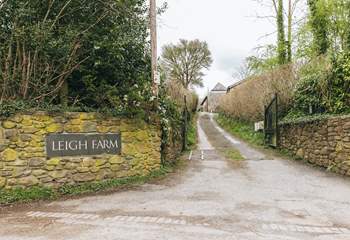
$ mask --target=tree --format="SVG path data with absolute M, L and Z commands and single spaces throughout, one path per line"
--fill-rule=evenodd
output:
M 258 16 L 259 19 L 265 19 L 272 20 L 276 23 L 277 35 L 277 54 L 280 66 L 282 64 L 288 63 L 292 61 L 293 53 L 292 47 L 293 43 L 293 30 L 295 29 L 294 25 L 298 25 L 300 19 L 296 19 L 297 14 L 301 10 L 297 7 L 304 1 L 300 0 L 254 0 L 264 7 L 268 8 L 273 14 L 265 16 Z M 286 1 L 288 4 L 288 10 L 284 9 L 284 4 Z M 287 20 L 285 25 L 285 16 Z M 271 35 L 270 33 L 265 36 Z
M 313 44 L 316 55 L 322 55 L 327 53 L 330 43 L 329 45 L 328 34 L 328 26 L 329 26 L 327 17 L 326 12 L 326 8 L 325 3 L 321 0 L 308 0 L 308 4 L 310 12 L 310 14 L 309 19 L 312 30 L 313 36 Z
M 52 0 L 48 1 L 36 0 L 25 1 L 21 0 L 0 1 L 0 102 L 10 102 L 15 100 L 39 103 L 47 103 L 89 106 L 95 108 L 135 109 L 141 102 L 145 103 L 150 91 L 150 54 L 148 26 L 147 1 L 143 0 L 118 1 L 114 0 L 95 1 L 83 0 L 78 1 L 68 0 Z
M 287 52 L 285 36 L 284 19 L 284 13 L 283 0 L 278 0 L 278 3 L 276 3 L 276 0 L 273 0 L 277 15 L 277 32 L 278 38 L 277 47 L 278 61 L 281 66 L 287 62 Z
M 349 52 L 350 52 L 350 27 L 347 27 L 346 36 L 346 51 Z M 347 12 L 347 17 L 350 22 L 350 1 L 349 1 L 346 6 Z
M 242 66 L 239 67 L 234 75 L 234 77 L 240 79 L 238 80 L 243 80 L 250 77 L 254 76 L 258 76 L 265 73 L 266 72 L 270 71 L 279 66 L 278 57 L 277 59 L 276 53 L 276 49 L 275 45 L 265 45 L 267 46 L 263 46 L 256 48 L 256 51 L 255 55 L 250 56 L 246 58 Z
M 193 86 L 203 86 L 203 75 L 204 77 L 203 69 L 209 69 L 212 63 L 211 53 L 206 42 L 204 42 L 197 40 L 190 41 L 181 39 L 179 44 L 175 45 L 171 44 L 163 46 L 162 63 L 163 67 L 167 74 L 167 78 L 176 81 L 180 83 L 187 89 Z

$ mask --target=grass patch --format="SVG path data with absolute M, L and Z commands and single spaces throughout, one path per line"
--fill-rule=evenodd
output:
M 168 174 L 175 171 L 177 168 L 183 165 L 180 161 L 174 165 L 163 167 L 159 170 L 153 172 L 146 176 L 138 176 L 119 179 L 115 179 L 98 182 L 81 184 L 82 185 L 68 185 L 55 189 L 44 187 L 34 187 L 26 189 L 0 190 L 0 205 L 7 205 L 15 203 L 27 203 L 35 201 L 44 200 L 55 200 L 61 197 L 66 196 L 75 196 L 84 194 L 97 193 L 105 191 L 115 190 L 121 187 L 130 187 L 134 186 L 141 185 L 152 180 L 158 180 L 164 178 Z
M 242 140 L 254 145 L 259 146 L 263 146 L 264 144 L 264 134 L 261 132 L 256 132 L 255 133 L 253 124 L 246 122 L 230 118 L 222 114 L 217 115 L 215 119 L 220 126 L 227 131 L 233 135 L 241 139 Z
M 187 142 L 189 150 L 190 149 L 194 149 L 192 148 L 196 147 L 198 141 L 197 132 L 197 117 L 193 117 L 188 127 L 187 138 Z
M 237 162 L 245 160 L 244 158 L 238 150 L 234 149 L 224 150 L 225 157 L 229 159 L 235 161 L 239 161 Z

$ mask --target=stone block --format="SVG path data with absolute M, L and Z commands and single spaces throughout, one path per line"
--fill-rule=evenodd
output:
M 100 171 L 100 167 L 97 167 L 95 166 L 90 168 L 90 172 L 95 173 L 99 172 Z
M 14 149 L 8 148 L 4 150 L 1 154 L 2 160 L 6 162 L 14 161 L 17 159 L 18 155 L 18 154 Z
M 0 152 L 2 152 L 8 147 L 7 144 L 0 144 Z
M 62 124 L 54 123 L 46 127 L 46 131 L 49 133 L 59 133 L 63 132 L 63 128 L 64 129 Z
M 83 167 L 90 167 L 94 166 L 96 161 L 94 159 L 86 158 L 88 159 L 83 159 L 82 166 Z
M 19 137 L 18 130 L 14 129 L 8 129 L 4 131 L 5 138 L 10 140 L 11 141 L 18 141 Z
M 78 133 L 82 132 L 82 129 L 80 125 L 72 125 L 66 124 L 64 127 L 64 131 L 68 132 L 69 133 Z
M 28 161 L 24 160 L 20 160 L 16 159 L 18 160 L 12 161 L 7 163 L 7 166 L 26 166 L 28 165 Z
M 41 129 L 46 128 L 47 125 L 45 123 L 41 122 L 34 122 L 33 125 L 35 128 Z
M 102 133 L 106 133 L 110 132 L 111 128 L 106 126 L 97 126 L 97 132 Z
M 43 158 L 32 158 L 34 159 L 29 159 L 29 167 L 40 167 L 44 166 L 45 162 L 45 159 Z
M 46 164 L 49 166 L 58 166 L 60 164 L 61 160 L 61 158 L 51 158 L 50 160 L 46 161 Z
M 82 120 L 94 120 L 96 118 L 96 114 L 94 113 L 80 113 L 79 119 L 80 118 Z
M 21 122 L 21 123 L 23 126 L 27 126 L 28 127 L 33 125 L 33 122 L 30 116 L 23 116 L 23 118 Z
M 95 161 L 95 165 L 96 167 L 100 167 L 106 164 L 107 162 L 107 160 L 105 159 L 98 159 L 96 160 Z
M 3 177 L 0 177 L 0 189 L 4 188 L 6 185 L 7 179 Z
M 69 171 L 64 170 L 60 170 L 58 171 L 54 171 L 48 172 L 48 176 L 49 176 L 54 179 L 60 179 L 66 177 L 66 176 L 68 172 Z
M 113 173 L 110 169 L 103 169 L 105 170 L 101 170 L 96 176 L 96 179 L 94 180 L 100 181 L 106 179 L 112 178 L 114 174 Z
M 4 121 L 2 124 L 3 128 L 6 129 L 12 129 L 16 127 L 18 125 L 14 122 L 10 121 Z
M 47 171 L 39 169 L 37 170 L 33 170 L 32 173 L 33 175 L 40 178 L 41 177 L 46 175 Z
M 82 124 L 82 120 L 78 118 L 79 119 L 73 119 L 68 122 L 69 125 L 81 125 Z
M 25 177 L 30 175 L 31 174 L 31 170 L 30 170 L 25 167 L 17 167 L 12 171 L 12 175 L 11 176 L 15 178 L 21 177 Z
M 89 121 L 86 122 L 85 122 L 81 125 L 82 127 L 82 132 L 89 133 L 98 131 L 97 130 L 97 123 Z
M 84 173 L 79 173 L 74 175 L 73 178 L 74 181 L 79 183 L 83 182 L 87 182 L 94 181 L 96 178 L 95 174 L 88 172 Z
M 90 171 L 91 170 L 87 167 L 78 167 L 77 170 L 79 173 L 85 173 Z
M 27 176 L 29 177 L 25 177 L 17 179 L 17 184 L 21 186 L 27 186 L 25 187 L 34 186 L 38 184 L 39 184 L 39 180 L 36 177 L 32 176 Z
M 21 132 L 27 134 L 35 134 L 39 132 L 40 130 L 34 127 L 29 126 L 27 127 L 23 127 L 21 128 Z
M 77 168 L 77 164 L 69 162 L 70 163 L 66 163 L 64 166 L 64 169 L 71 170 L 73 170 Z
M 125 159 L 124 161 L 121 156 L 113 156 L 109 159 L 109 163 L 112 164 L 120 164 L 124 163 Z
M 23 119 L 23 116 L 22 116 L 18 114 L 16 115 L 15 115 L 9 118 L 9 120 L 14 122 L 17 123 L 21 123 Z

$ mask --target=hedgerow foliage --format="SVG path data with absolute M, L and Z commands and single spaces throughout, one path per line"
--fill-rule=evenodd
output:
M 337 114 L 350 112 L 350 53 L 344 53 L 330 60 L 323 57 L 318 58 L 317 60 L 307 65 L 301 70 L 299 83 L 295 92 L 294 101 L 294 105 L 290 112 L 289 116 L 297 116 L 311 114 Z
M 286 65 L 258 76 L 251 77 L 245 80 L 239 85 L 231 90 L 222 100 L 219 108 L 227 115 L 241 120 L 250 122 L 264 120 L 264 107 L 269 104 L 275 93 L 278 93 L 279 97 L 279 105 L 281 112 L 287 112 L 292 103 L 293 94 L 297 81 L 294 65 Z
M 18 101 L 22 101 L 32 106 L 44 103 L 51 104 L 59 104 L 75 106 L 88 106 L 94 108 L 113 108 L 120 112 L 145 108 L 150 96 L 150 66 L 146 0 L 112 0 L 96 1 L 52 0 L 48 1 L 36 0 L 13 0 L 0 2 L 0 104 Z
M 295 51 L 292 63 L 288 64 L 293 71 L 286 74 L 270 74 L 281 72 L 285 67 L 280 60 L 276 66 L 276 60 L 281 54 L 280 49 L 272 48 L 268 55 L 247 58 L 247 69 L 243 73 L 248 75 L 244 83 L 234 88 L 222 103 L 222 109 L 226 114 L 243 120 L 254 121 L 263 119 L 264 107 L 271 99 L 274 93 L 278 93 L 280 102 L 280 116 L 290 119 L 320 114 L 330 115 L 335 114 L 346 114 L 350 112 L 350 0 L 309 0 L 307 5 L 309 10 L 296 29 L 295 40 L 293 44 Z M 279 38 L 276 45 L 280 46 L 281 42 Z M 293 2 L 297 4 L 298 0 Z

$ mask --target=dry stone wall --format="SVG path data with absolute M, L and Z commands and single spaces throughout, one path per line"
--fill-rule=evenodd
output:
M 302 158 L 316 165 L 324 167 L 337 173 L 350 176 L 350 116 L 343 116 L 341 117 L 333 117 L 326 119 L 316 120 L 304 122 L 290 123 L 285 123 L 280 125 L 280 148 L 288 150 L 300 158 Z
M 161 135 L 159 123 L 148 124 L 143 121 L 117 118 L 106 118 L 94 113 L 67 113 L 60 115 L 52 115 L 42 112 L 18 115 L 0 121 L 0 189 L 9 189 L 19 187 L 41 186 L 54 187 L 70 184 L 70 185 L 126 177 L 147 175 L 151 172 L 159 169 L 161 165 Z M 93 156 L 63 157 L 48 158 L 45 149 L 45 135 L 55 133 L 122 133 L 122 155 L 110 155 L 106 154 Z

